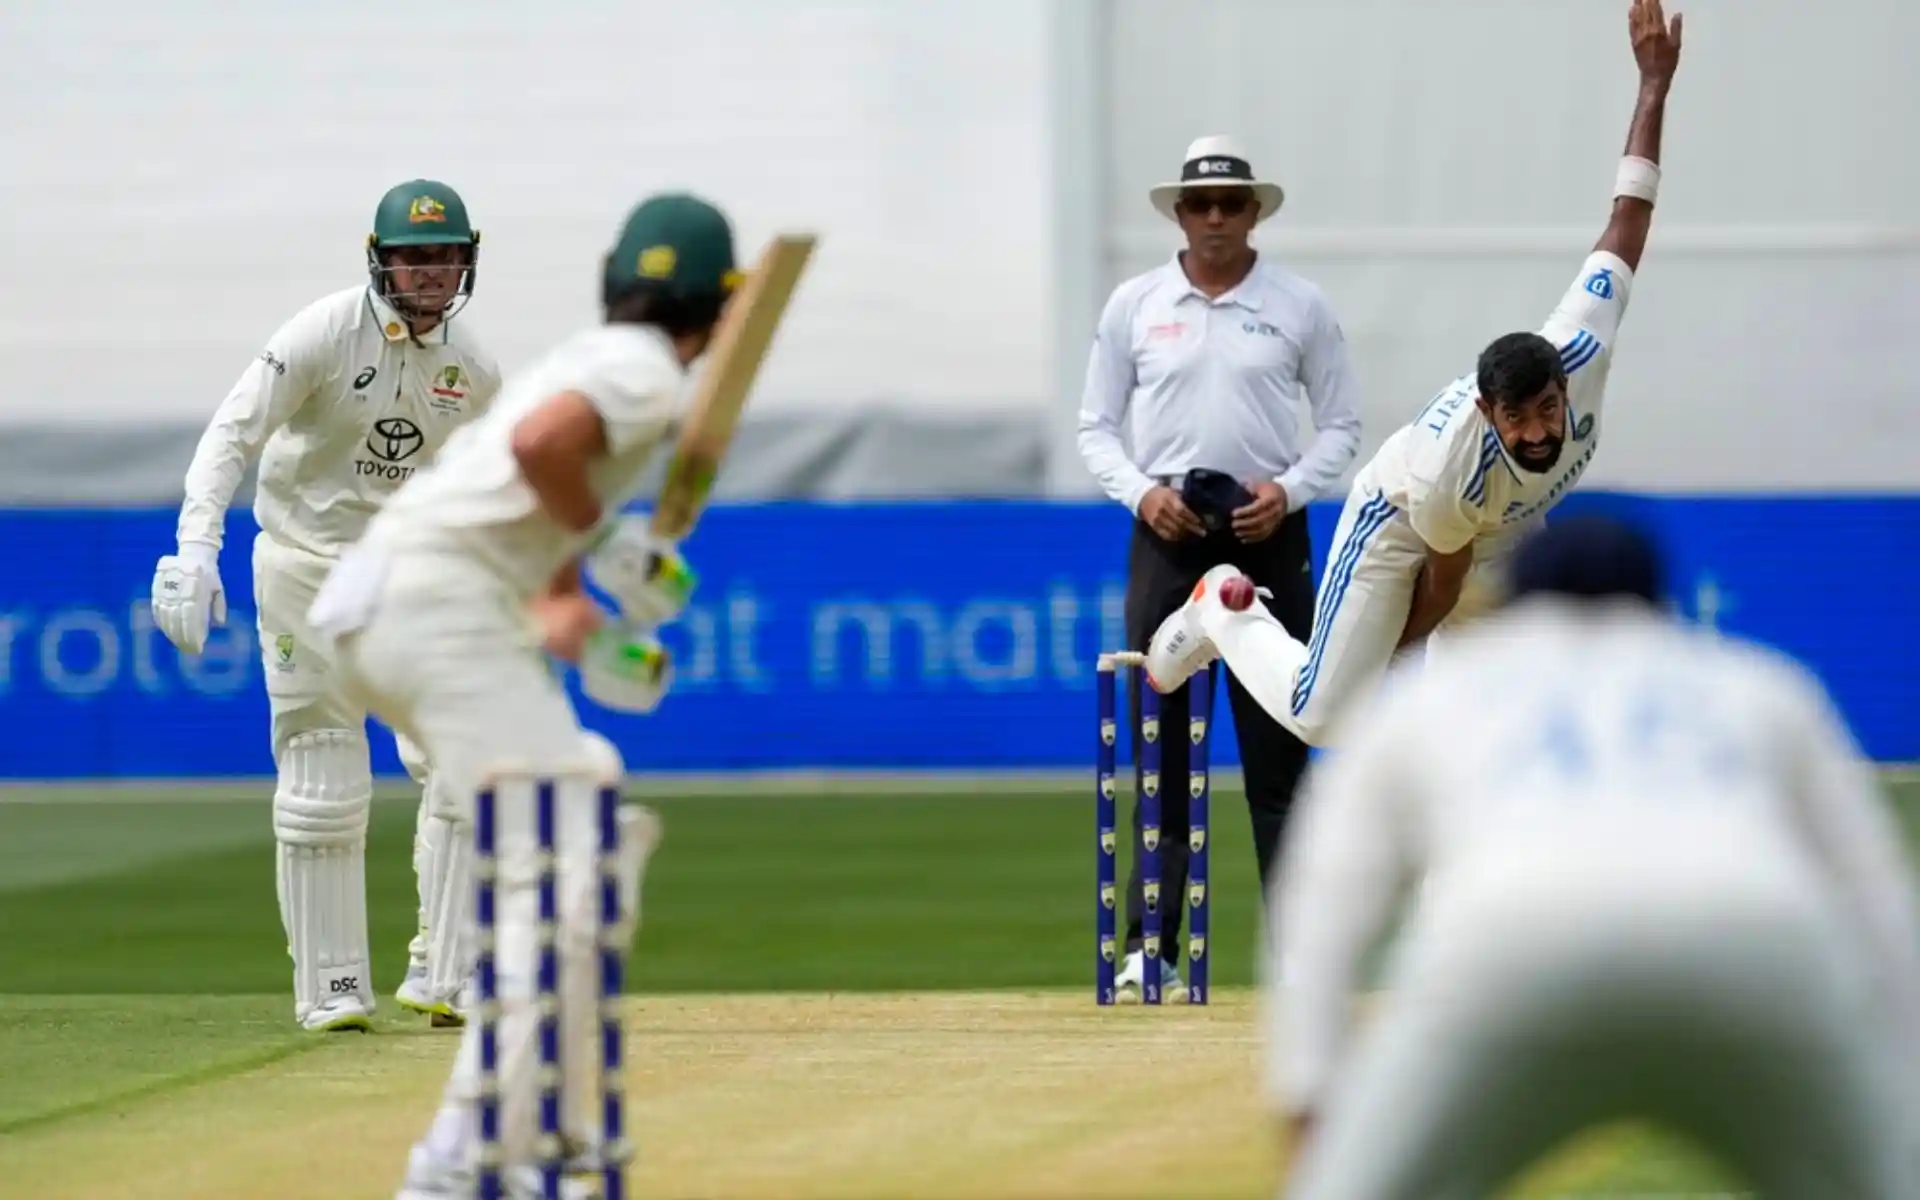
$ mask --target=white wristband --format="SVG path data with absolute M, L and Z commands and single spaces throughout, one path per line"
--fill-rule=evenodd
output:
M 1651 204 L 1656 204 L 1661 177 L 1661 170 L 1658 164 L 1648 159 L 1630 155 L 1622 157 L 1617 174 L 1614 194 L 1616 198 L 1629 197 L 1639 199 Z

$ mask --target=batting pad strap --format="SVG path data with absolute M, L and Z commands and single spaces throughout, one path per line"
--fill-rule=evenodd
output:
M 1656 204 L 1661 178 L 1661 169 L 1657 163 L 1641 157 L 1629 155 L 1623 157 L 1618 168 L 1614 193 L 1615 198 L 1633 198 L 1642 200 L 1650 204 Z

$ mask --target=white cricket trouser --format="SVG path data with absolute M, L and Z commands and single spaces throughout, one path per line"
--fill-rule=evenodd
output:
M 1385 1010 L 1354 1048 L 1288 1194 L 1294 1200 L 1476 1200 L 1493 1195 L 1540 1156 L 1584 1129 L 1618 1120 L 1648 1120 L 1696 1140 L 1771 1200 L 1891 1200 L 1918 1195 L 1901 1118 L 1900 1084 L 1883 1067 L 1892 1022 L 1874 1009 L 1861 957 L 1798 857 L 1770 841 L 1739 838 L 1709 854 L 1700 842 L 1648 829 L 1609 848 L 1545 836 L 1500 846 L 1433 877 L 1398 945 Z
M 272 722 L 272 743 L 276 758 L 294 735 L 317 730 L 362 730 L 368 715 L 366 708 L 349 697 L 337 675 L 326 644 L 311 631 L 306 614 L 335 561 L 278 543 L 265 533 L 259 533 L 253 546 L 253 577 L 256 620 Z M 408 769 L 418 778 L 424 776 L 426 761 L 423 751 L 403 736 L 395 740 Z
M 1326 746 L 1336 740 L 1338 719 L 1377 686 L 1395 655 L 1409 615 L 1416 581 L 1428 550 L 1404 514 L 1379 491 L 1365 485 L 1364 475 L 1347 499 L 1327 554 L 1309 641 L 1303 646 L 1258 604 L 1241 614 L 1217 614 L 1204 628 L 1230 670 L 1273 717 L 1309 745 Z M 1497 602 L 1505 559 L 1525 529 L 1518 527 L 1475 542 L 1475 561 L 1458 606 L 1442 626 L 1443 631 L 1480 616 Z
M 473 795 L 491 771 L 508 768 L 555 775 L 593 769 L 573 706 L 532 632 L 523 601 L 481 564 L 459 552 L 410 547 L 387 558 L 370 611 L 358 631 L 342 637 L 337 654 L 353 689 L 380 717 L 422 744 L 464 809 L 459 836 L 471 846 Z M 507 1162 L 529 1162 L 538 1131 L 534 937 L 538 857 L 533 826 L 525 807 L 501 810 L 497 835 L 495 945 L 501 1015 L 498 1029 L 502 1136 Z M 565 1071 L 564 1123 L 570 1135 L 584 1143 L 592 1137 L 598 988 L 592 863 L 594 807 L 581 802 L 557 813 L 559 989 Z M 432 1150 L 443 1159 L 470 1160 L 475 1151 L 473 1103 L 478 1094 L 479 1025 L 469 1022 L 432 1136 Z
M 271 744 L 284 795 L 291 795 L 304 786 L 292 782 L 296 774 L 316 783 L 314 763 L 306 762 L 311 737 L 337 731 L 356 741 L 363 741 L 367 709 L 348 695 L 331 660 L 328 645 L 310 629 L 306 613 L 335 561 L 279 542 L 263 532 L 256 536 L 253 551 L 253 576 L 256 619 L 271 720 Z M 420 889 L 417 933 L 408 950 L 415 965 L 430 966 L 429 959 L 458 959 L 460 951 L 430 943 L 428 887 L 434 865 L 425 854 L 437 798 L 426 753 L 410 739 L 399 734 L 395 744 L 407 772 L 425 788 L 416 829 L 414 859 Z M 440 964 L 441 986 L 463 974 L 455 962 Z M 370 770 L 363 765 L 351 788 L 371 792 Z M 322 790 L 338 787 L 338 781 L 317 780 Z

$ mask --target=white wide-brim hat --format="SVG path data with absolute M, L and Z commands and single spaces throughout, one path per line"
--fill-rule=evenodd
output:
M 1187 189 L 1206 187 L 1242 187 L 1252 189 L 1260 209 L 1255 223 L 1266 221 L 1279 210 L 1284 200 L 1284 191 L 1278 184 L 1257 179 L 1245 152 L 1234 138 L 1224 135 L 1209 135 L 1194 140 L 1188 148 L 1179 181 L 1159 184 L 1150 190 L 1150 199 L 1156 210 L 1171 220 L 1177 220 L 1176 206 L 1181 193 Z

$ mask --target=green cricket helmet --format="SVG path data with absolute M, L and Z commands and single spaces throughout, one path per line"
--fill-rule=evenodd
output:
M 733 235 L 727 217 L 713 204 L 687 193 L 665 193 L 648 198 L 630 213 L 603 265 L 603 302 L 608 308 L 638 293 L 660 298 L 653 310 L 667 327 L 698 328 L 715 322 L 725 301 L 743 279 L 735 261 Z
M 380 199 L 367 242 L 368 267 L 374 291 L 409 316 L 449 318 L 471 298 L 477 267 L 479 232 L 472 227 L 464 201 L 454 189 L 438 181 L 417 179 L 394 186 Z M 396 268 L 406 271 L 405 287 L 396 285 Z M 465 248 L 448 253 L 439 247 Z

